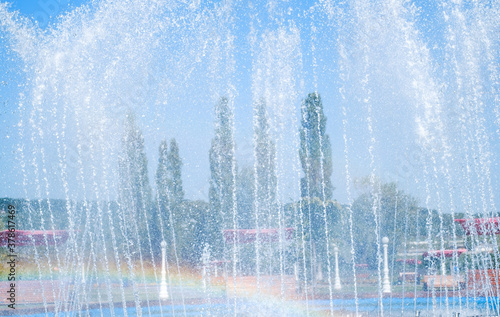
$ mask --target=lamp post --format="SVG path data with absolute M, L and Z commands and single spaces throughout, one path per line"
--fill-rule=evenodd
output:
M 334 248 L 335 262 L 335 276 L 334 289 L 336 290 L 340 290 L 341 288 L 340 278 L 339 273 L 338 258 L 338 254 L 339 250 L 337 246 L 335 244 Z
M 391 288 L 389 278 L 388 257 L 388 245 L 389 241 L 388 237 L 383 237 L 382 241 L 383 245 L 384 253 L 384 270 L 383 285 L 382 289 L 383 293 L 391 293 Z
M 166 248 L 167 244 L 164 240 L 161 242 L 162 258 L 162 267 L 161 276 L 160 295 L 160 299 L 168 299 L 168 294 L 166 280 L 166 270 L 165 266 L 166 254 Z

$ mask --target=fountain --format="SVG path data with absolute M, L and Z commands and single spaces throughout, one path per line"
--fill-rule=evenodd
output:
M 461 0 L 420 1 L 330 0 L 253 3 L 244 1 L 80 0 L 63 5 L 60 1 L 41 1 L 32 4 L 0 2 L 0 92 L 2 108 L 0 179 L 0 224 L 0 285 L 9 292 L 9 301 L 1 300 L 0 315 L 12 314 L 55 316 L 76 314 L 112 316 L 159 315 L 206 315 L 309 316 L 318 313 L 333 316 L 499 315 L 500 267 L 498 210 L 500 181 L 499 3 Z

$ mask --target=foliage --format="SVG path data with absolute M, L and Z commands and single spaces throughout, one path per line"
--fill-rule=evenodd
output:
M 487 270 L 490 269 L 496 269 L 500 268 L 500 258 L 496 252 L 488 253 L 489 252 L 482 253 L 468 252 L 462 254 L 458 259 L 458 268 L 463 272 L 472 269 L 479 269 L 479 268 Z
M 368 188 L 368 192 L 361 194 L 353 203 L 351 207 L 353 215 L 353 230 L 355 245 L 355 253 L 356 263 L 366 263 L 373 269 L 378 268 L 379 261 L 382 257 L 382 237 L 388 236 L 389 240 L 389 254 L 393 254 L 393 250 L 398 250 L 404 239 L 405 229 L 410 236 L 415 234 L 415 225 L 414 221 L 416 217 L 418 209 L 416 200 L 402 191 L 398 189 L 395 183 L 390 183 L 382 184 L 375 182 Z M 346 240 L 351 237 L 345 237 Z
M 302 115 L 300 133 L 300 147 L 299 154 L 302 168 L 305 176 L 301 180 L 301 197 L 316 197 L 323 201 L 327 200 L 331 200 L 333 188 L 331 181 L 332 167 L 332 155 L 329 137 L 326 133 L 326 118 L 323 112 L 323 107 L 320 95 L 316 93 L 310 93 L 302 103 L 301 112 Z
M 175 139 L 171 139 L 169 149 L 166 139 L 160 143 L 158 165 L 156 173 L 157 199 L 157 205 L 161 228 L 160 231 L 163 231 L 163 237 L 166 241 L 169 249 L 172 249 L 177 241 L 173 239 L 181 228 L 175 224 L 179 223 L 179 219 L 185 218 L 183 207 L 184 197 L 184 193 L 182 183 L 181 171 L 182 163 L 179 153 L 179 149 Z
M 331 241 L 327 241 L 327 237 L 333 237 L 331 229 L 335 227 L 339 219 L 339 210 L 336 204 L 331 201 L 333 188 L 331 181 L 332 167 L 332 152 L 329 137 L 326 133 L 326 120 L 320 95 L 316 93 L 310 93 L 302 103 L 301 110 L 300 144 L 299 155 L 304 176 L 301 180 L 300 185 L 301 194 L 300 209 L 303 215 L 301 230 L 306 233 L 310 242 L 308 251 L 312 256 L 312 265 L 321 258 L 326 259 Z
M 52 228 L 53 223 L 55 230 L 61 230 L 68 229 L 68 213 L 66 200 L 60 199 L 39 199 L 33 200 L 6 198 L 0 198 L 0 209 L 5 211 L 8 209 L 8 205 L 12 205 L 16 207 L 16 230 L 42 230 L 42 222 L 45 223 L 45 228 Z M 7 214 L 5 214 L 3 220 L 4 221 L 3 225 L 6 229 L 7 224 L 6 220 Z M 71 202 L 72 206 L 77 202 Z
M 215 134 L 213 138 L 209 152 L 210 167 L 211 175 L 209 185 L 209 193 L 210 215 L 207 221 L 210 231 L 205 242 L 211 245 L 213 251 L 215 256 L 221 256 L 223 250 L 222 229 L 233 228 L 233 212 L 235 212 L 235 203 L 234 199 L 236 195 L 235 188 L 235 179 L 236 165 L 234 156 L 233 123 L 234 119 L 232 110 L 226 97 L 222 97 L 215 107 Z
M 174 222 L 176 238 L 176 245 L 178 256 L 181 262 L 194 266 L 199 263 L 202 255 L 203 248 L 207 233 L 211 228 L 207 227 L 207 219 L 209 215 L 209 204 L 203 201 L 189 201 L 185 200 L 178 208 L 180 216 L 174 218 Z M 173 250 L 171 249 L 171 255 Z
M 157 198 L 156 196 L 157 201 L 156 205 L 159 223 L 159 232 L 162 236 L 162 240 L 166 241 L 169 254 L 174 254 L 175 239 L 175 230 L 172 224 L 174 221 L 172 214 L 173 214 L 170 201 L 170 186 L 169 182 L 171 182 L 168 171 L 168 145 L 166 140 L 164 140 L 160 143 L 159 150 L 159 155 L 158 164 L 155 177 L 156 182 Z
M 304 198 L 298 202 L 285 205 L 285 214 L 297 214 L 296 219 L 289 219 L 294 222 L 287 225 L 295 227 L 298 233 L 297 236 L 301 241 L 303 233 L 306 242 L 306 249 L 300 252 L 306 252 L 308 257 L 315 252 L 318 258 L 326 261 L 327 251 L 327 246 L 329 246 L 330 256 L 332 252 L 332 245 L 339 242 L 340 233 L 344 231 L 340 226 L 343 207 L 336 201 L 329 200 L 324 202 L 317 198 L 308 199 Z
M 170 144 L 170 149 L 168 148 L 168 144 L 166 140 L 164 140 L 160 143 L 158 164 L 156 174 L 156 182 L 159 199 L 164 203 L 169 202 L 172 207 L 174 207 L 182 203 L 184 199 L 184 192 L 182 182 L 182 161 L 179 152 L 179 148 L 175 139 L 171 139 Z
M 236 183 L 237 193 L 238 219 L 238 227 L 242 229 L 247 229 L 254 228 L 255 224 L 255 220 L 253 211 L 254 197 L 254 175 L 252 167 L 245 167 L 240 169 L 238 174 Z
M 183 202 L 184 198 L 184 192 L 182 182 L 182 161 L 179 152 L 179 148 L 174 137 L 170 142 L 170 150 L 168 151 L 167 162 L 167 170 L 170 176 L 169 189 L 171 196 L 173 206 L 179 205 Z
M 169 204 L 169 196 L 170 178 L 168 174 L 168 145 L 166 140 L 164 140 L 160 143 L 159 150 L 159 155 L 158 164 L 156 172 L 157 203 L 160 209 L 160 213 L 163 224 L 164 225 L 169 222 L 166 216 L 170 207 Z
M 258 225 L 259 228 L 272 227 L 278 226 L 271 217 L 277 212 L 276 197 L 276 187 L 277 179 L 275 169 L 275 145 L 271 138 L 265 102 L 262 100 L 254 106 L 254 144 L 255 166 L 256 177 L 255 182 L 256 187 L 255 200 L 255 210 L 258 215 L 259 223 L 254 225 Z
M 134 114 L 128 114 L 125 123 L 125 129 L 122 141 L 122 152 L 119 158 L 119 167 L 120 189 L 119 193 L 120 209 L 120 222 L 122 230 L 122 234 L 126 244 L 129 244 L 135 240 L 139 243 L 143 255 L 150 254 L 150 245 L 159 245 L 159 236 L 155 234 L 151 236 L 152 240 L 148 240 L 148 233 L 157 233 L 156 227 L 157 220 L 151 207 L 151 190 L 148 176 L 147 159 L 144 147 L 144 139 L 141 131 L 136 124 Z

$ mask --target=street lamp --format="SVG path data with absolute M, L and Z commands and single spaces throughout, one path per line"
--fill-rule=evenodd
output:
M 383 245 L 384 253 L 384 269 L 383 288 L 382 286 L 383 293 L 391 293 L 391 288 L 389 278 L 388 257 L 388 245 L 389 241 L 388 237 L 383 237 L 382 241 Z
M 161 276 L 160 295 L 160 299 L 167 299 L 169 298 L 167 289 L 166 278 L 166 270 L 165 266 L 166 258 L 166 248 L 167 244 L 165 240 L 164 239 L 161 243 L 162 257 L 162 267 Z
M 341 288 L 340 278 L 339 274 L 338 255 L 339 250 L 337 246 L 335 244 L 334 248 L 335 262 L 335 276 L 334 289 L 336 290 L 340 290 Z

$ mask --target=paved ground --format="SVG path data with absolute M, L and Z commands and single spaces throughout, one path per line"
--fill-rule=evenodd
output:
M 16 314 L 41 313 L 47 311 L 76 311 L 94 309 L 108 309 L 112 307 L 133 307 L 137 305 L 143 307 L 167 305 L 174 306 L 187 305 L 227 303 L 227 296 L 235 295 L 240 297 L 249 298 L 255 294 L 256 289 L 251 288 L 247 285 L 242 286 L 242 290 L 235 292 L 230 289 L 227 295 L 222 287 L 212 288 L 209 292 L 198 285 L 176 285 L 168 287 L 170 298 L 166 300 L 159 300 L 159 286 L 155 284 L 146 284 L 128 285 L 122 288 L 119 284 L 103 285 L 89 285 L 85 284 L 75 285 L 61 281 L 43 280 L 45 281 L 21 281 L 16 283 L 15 291 L 16 305 Z M 424 291 L 410 292 L 405 291 L 404 298 L 418 298 L 423 300 L 434 297 L 467 297 L 466 292 L 439 291 L 431 292 Z M 14 310 L 8 308 L 7 292 L 10 288 L 10 282 L 0 282 L 0 316 L 15 314 Z M 330 296 L 328 284 L 317 285 L 314 295 L 311 289 L 307 292 L 307 300 L 329 300 Z M 343 290 L 333 292 L 333 299 L 350 301 L 354 298 L 352 290 L 346 285 Z M 358 299 L 372 299 L 376 301 L 379 296 L 376 286 L 366 288 L 358 294 Z M 385 299 L 393 298 L 403 298 L 402 288 L 394 287 L 393 293 L 383 295 Z M 304 301 L 306 297 L 304 293 L 300 295 L 287 298 L 296 301 Z M 280 295 L 271 289 L 269 294 Z
M 109 306 L 109 303 L 117 303 L 122 306 L 124 301 L 129 305 L 135 305 L 136 300 L 140 302 L 144 305 L 148 303 L 159 303 L 159 286 L 154 284 L 138 284 L 134 286 L 130 285 L 121 288 L 119 284 L 103 285 L 74 285 L 58 281 L 43 280 L 45 281 L 22 281 L 16 282 L 15 293 L 15 303 L 16 311 L 28 309 L 34 311 L 45 311 L 44 307 L 49 307 L 54 310 L 56 304 L 65 305 L 58 308 L 58 310 L 74 309 L 78 310 L 82 307 L 93 306 Z M 184 301 L 195 302 L 201 302 L 209 295 L 201 289 L 195 287 L 175 285 L 168 288 L 170 297 L 167 301 L 161 301 L 166 304 L 178 304 Z M 6 282 L 0 282 L 0 316 L 7 314 L 11 309 L 7 306 L 12 303 L 7 299 L 7 292 L 10 288 L 10 283 Z M 210 298 L 221 298 L 225 293 L 219 289 L 215 289 L 210 292 Z

